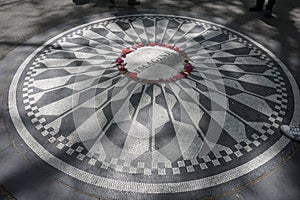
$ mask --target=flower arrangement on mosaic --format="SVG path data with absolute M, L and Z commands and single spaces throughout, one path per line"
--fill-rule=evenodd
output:
M 164 44 L 158 43 L 158 44 L 151 42 L 153 43 L 147 44 L 149 45 L 141 43 L 139 45 L 131 47 L 128 47 L 122 50 L 122 56 L 116 59 L 116 65 L 119 71 L 121 71 L 125 76 L 128 72 L 128 70 L 126 67 L 127 64 L 124 60 L 128 54 L 139 48 L 147 46 L 152 46 L 152 47 L 156 46 L 165 47 L 176 51 L 180 53 L 178 54 L 181 54 L 179 47 L 173 46 L 169 44 Z M 182 78 L 187 78 L 189 74 L 190 75 L 193 70 L 193 66 L 187 58 L 186 58 L 183 63 L 183 70 L 180 72 L 175 76 L 174 76 L 168 80 L 164 80 L 167 82 L 174 81 L 178 80 Z M 137 73 L 131 72 L 129 74 L 130 78 L 137 79 Z
M 128 71 L 126 68 L 127 63 L 124 63 L 124 60 L 122 58 L 118 58 L 116 61 L 117 66 L 119 71 L 122 71 L 122 74 L 126 74 Z

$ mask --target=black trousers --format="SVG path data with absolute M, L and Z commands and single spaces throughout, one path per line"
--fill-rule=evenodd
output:
M 276 0 L 268 0 L 268 4 L 266 6 L 267 9 L 271 9 L 271 11 L 276 2 Z M 256 6 L 259 8 L 263 8 L 263 7 L 265 0 L 257 0 L 256 2 Z

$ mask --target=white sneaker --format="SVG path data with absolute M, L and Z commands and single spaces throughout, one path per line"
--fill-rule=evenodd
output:
M 290 138 L 296 140 L 296 141 L 300 141 L 300 127 L 297 127 L 285 125 L 281 125 L 281 127 L 280 128 L 283 133 Z

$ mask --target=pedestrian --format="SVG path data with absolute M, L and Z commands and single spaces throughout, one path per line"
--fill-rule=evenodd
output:
M 272 15 L 272 10 L 276 2 L 276 0 L 268 0 L 268 4 L 266 6 L 265 15 L 263 16 L 267 17 L 271 17 Z M 262 11 L 263 11 L 263 8 L 265 0 L 256 0 L 256 5 L 250 8 L 249 7 L 249 11 L 255 12 Z
M 296 141 L 300 141 L 300 127 L 292 126 L 285 125 L 281 125 L 281 127 L 280 128 L 283 133 L 290 138 L 296 140 Z

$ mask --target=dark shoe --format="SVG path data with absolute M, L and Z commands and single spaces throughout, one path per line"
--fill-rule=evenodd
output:
M 270 18 L 271 16 L 272 18 L 272 9 L 268 9 L 268 7 L 265 12 L 264 17 Z
M 115 5 L 115 1 L 113 0 L 108 0 L 114 5 Z
M 89 0 L 73 0 L 73 4 L 74 3 L 77 5 L 82 5 L 90 3 L 89 2 Z
M 128 5 L 133 6 L 138 5 L 141 3 L 139 1 L 133 0 L 128 0 Z
M 263 11 L 263 8 L 262 7 L 254 6 L 248 9 L 250 10 L 248 11 L 255 12 Z

